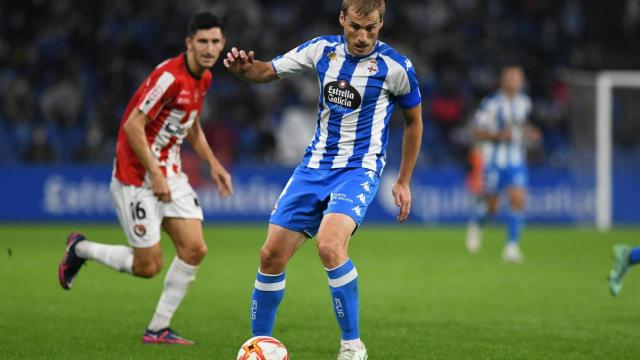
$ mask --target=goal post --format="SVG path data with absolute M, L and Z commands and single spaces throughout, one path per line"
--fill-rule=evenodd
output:
M 613 209 L 612 205 L 613 149 L 612 133 L 613 123 L 613 108 L 612 100 L 614 88 L 621 87 L 640 87 L 640 72 L 636 71 L 604 71 L 597 74 L 596 82 L 596 185 L 596 207 L 595 220 L 597 228 L 602 231 L 606 231 L 610 229 L 612 225 L 612 217 Z
M 595 201 L 593 223 L 599 231 L 608 231 L 613 226 L 614 204 L 614 155 L 615 151 L 614 134 L 614 112 L 616 108 L 616 89 L 619 93 L 623 89 L 631 90 L 640 92 L 640 71 L 614 71 L 606 70 L 598 72 L 593 72 L 569 69 L 563 72 L 562 79 L 569 87 L 572 94 L 571 105 L 574 113 L 570 123 L 573 134 L 573 146 L 577 153 L 573 159 L 577 167 L 589 167 L 593 169 L 593 189 Z

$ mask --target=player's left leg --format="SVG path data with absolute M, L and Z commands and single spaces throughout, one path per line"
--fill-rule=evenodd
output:
M 513 262 L 518 263 L 523 261 L 523 256 L 519 246 L 522 230 L 524 226 L 524 210 L 526 197 L 524 188 L 516 186 L 514 186 L 507 189 L 510 207 L 507 216 L 507 243 L 503 252 L 503 260 L 507 262 Z
M 318 230 L 316 242 L 320 258 L 327 272 L 335 315 L 342 333 L 340 350 L 337 359 L 367 359 L 367 352 L 365 347 L 360 339 L 359 314 L 358 272 L 348 253 L 348 247 L 351 236 L 363 219 L 369 204 L 373 201 L 379 185 L 379 175 L 373 171 L 365 169 L 344 169 L 335 171 L 327 177 L 330 194 L 326 209 Z
M 317 236 L 317 246 L 319 255 L 327 273 L 331 292 L 334 311 L 342 333 L 341 349 L 337 359 L 366 359 L 366 351 L 364 344 L 360 341 L 359 320 L 358 273 L 348 254 L 348 246 L 350 237 L 357 225 L 350 216 L 340 213 L 328 213 L 323 218 Z
M 165 218 L 162 225 L 175 244 L 177 254 L 174 258 L 167 272 L 164 283 L 164 288 L 154 314 L 143 339 L 147 343 L 167 343 L 188 345 L 194 343 L 178 336 L 169 326 L 173 316 L 187 292 L 189 285 L 194 281 L 199 265 L 208 251 L 203 237 L 200 219 Z

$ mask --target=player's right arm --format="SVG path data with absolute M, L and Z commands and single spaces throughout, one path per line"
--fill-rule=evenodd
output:
M 223 61 L 224 64 L 228 71 L 244 80 L 251 82 L 264 83 L 270 82 L 279 79 L 273 67 L 270 62 L 264 62 L 255 60 L 255 56 L 254 51 L 245 52 L 245 50 L 238 50 L 235 46 L 227 53 L 227 57 Z
M 171 196 L 168 184 L 159 166 L 152 155 L 151 151 L 146 139 L 145 125 L 152 120 L 147 115 L 138 109 L 134 109 L 129 116 L 124 124 L 123 129 L 127 137 L 128 142 L 134 152 L 146 170 L 150 175 L 153 194 L 161 201 L 167 203 L 171 201 Z

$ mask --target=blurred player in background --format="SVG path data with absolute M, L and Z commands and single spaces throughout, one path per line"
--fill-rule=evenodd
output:
M 59 279 L 63 289 L 69 289 L 78 272 L 87 260 L 95 260 L 115 270 L 150 279 L 161 271 L 163 261 L 160 243 L 161 227 L 167 232 L 175 245 L 177 254 L 167 272 L 163 291 L 152 319 L 142 338 L 145 343 L 164 343 L 188 345 L 194 343 L 180 337 L 169 327 L 171 318 L 185 295 L 207 250 L 202 231 L 203 214 L 196 195 L 181 168 L 180 147 L 185 138 L 195 151 L 210 167 L 211 176 L 222 198 L 233 194 L 231 177 L 214 155 L 205 138 L 199 120 L 203 101 L 211 84 L 212 75 L 209 70 L 215 63 L 224 47 L 222 27 L 214 15 L 200 12 L 190 20 L 186 40 L 187 51 L 160 64 L 140 86 L 129 103 L 122 120 L 117 141 L 115 161 L 111 189 L 119 220 L 131 246 L 101 244 L 87 240 L 82 234 L 76 233 L 69 235 L 63 260 L 59 267 Z
M 315 237 L 319 256 L 327 272 L 334 311 L 343 334 L 338 359 L 367 359 L 367 353 L 359 333 L 358 273 L 348 254 L 349 239 L 363 219 L 368 206 L 375 196 L 384 165 L 390 118 L 396 105 L 403 110 L 405 125 L 402 159 L 398 177 L 392 189 L 396 204 L 400 209 L 397 219 L 400 223 L 407 219 L 411 204 L 410 181 L 419 151 L 422 131 L 421 98 L 414 68 L 408 59 L 377 38 L 383 25 L 384 0 L 344 0 L 338 19 L 344 30 L 344 35 L 322 36 L 309 41 L 270 62 L 254 61 L 254 53 L 232 48 L 224 62 L 230 72 L 249 82 L 268 82 L 313 70 L 317 75 L 321 92 L 319 102 L 315 136 L 310 143 L 301 164 L 297 167 L 285 187 L 272 212 L 266 241 L 260 253 L 260 264 L 252 299 L 251 319 L 253 336 L 271 335 L 277 309 L 284 295 L 286 264 L 307 238 Z
M 501 87 L 494 95 L 484 99 L 474 118 L 475 136 L 478 151 L 473 154 L 474 168 L 478 168 L 480 161 L 482 168 L 482 180 L 469 181 L 471 185 L 477 187 L 481 184 L 482 188 L 468 226 L 466 244 L 468 250 L 474 254 L 480 249 L 481 243 L 482 227 L 497 213 L 499 202 L 499 194 L 506 192 L 510 206 L 507 215 L 507 242 L 502 255 L 504 261 L 511 262 L 520 262 L 524 259 L 519 245 L 524 219 L 526 188 L 528 181 L 525 144 L 526 139 L 537 141 L 540 137 L 539 131 L 527 123 L 531 108 L 531 99 L 522 92 L 525 81 L 523 69 L 516 65 L 503 67 L 501 74 Z
M 613 296 L 618 296 L 622 288 L 622 279 L 629 269 L 630 267 L 640 263 L 640 247 L 631 247 L 622 244 L 614 245 L 613 252 L 613 266 L 609 274 L 608 279 L 609 288 Z

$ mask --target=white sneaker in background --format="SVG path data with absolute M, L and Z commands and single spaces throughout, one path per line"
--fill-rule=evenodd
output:
M 481 229 L 477 223 L 470 223 L 468 224 L 467 231 L 466 246 L 468 251 L 473 254 L 473 253 L 477 253 L 480 249 L 481 245 Z
M 502 254 L 502 258 L 505 262 L 512 263 L 522 263 L 524 259 L 521 251 L 517 243 L 508 243 L 505 247 Z

